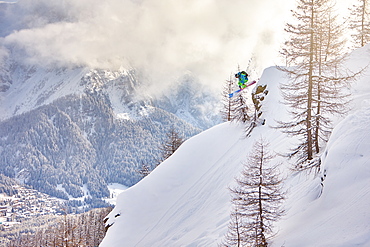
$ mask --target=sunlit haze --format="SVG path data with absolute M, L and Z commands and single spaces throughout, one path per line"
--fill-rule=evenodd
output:
M 15 47 L 22 62 L 46 66 L 88 66 L 94 68 L 106 68 L 113 69 L 133 67 L 150 74 L 150 80 L 158 86 L 172 82 L 185 73 L 191 73 L 205 84 L 219 87 L 237 68 L 248 69 L 251 76 L 258 77 L 264 68 L 280 63 L 279 52 L 281 46 L 284 26 L 291 15 L 290 11 L 294 6 L 295 0 L 276 1 L 272 0 L 237 0 L 233 1 L 221 0 L 181 0 L 177 1 L 165 0 L 158 1 L 140 0 L 82 0 L 76 1 L 20 0 L 5 11 L 2 18 L 9 28 L 2 32 L 0 56 L 7 56 L 9 47 Z

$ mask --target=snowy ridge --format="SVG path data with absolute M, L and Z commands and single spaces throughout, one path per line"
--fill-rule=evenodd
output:
M 234 178 L 242 168 L 242 163 L 245 159 L 256 139 L 264 138 L 270 141 L 274 151 L 282 152 L 285 147 L 281 145 L 283 134 L 266 125 L 260 126 L 252 133 L 252 137 L 246 139 L 243 126 L 233 123 L 225 123 L 214 127 L 188 140 L 167 160 L 143 180 L 120 195 L 115 208 L 110 214 L 107 224 L 113 226 L 109 228 L 107 235 L 101 246 L 128 246 L 216 246 L 220 241 L 228 225 L 230 205 L 230 194 L 228 189 L 234 182 Z M 266 104 L 271 106 L 269 111 L 265 113 L 266 123 L 275 124 L 274 119 L 280 106 L 274 102 L 274 95 L 278 95 L 278 83 L 274 83 L 269 79 L 282 73 L 272 67 L 266 70 L 259 83 L 268 85 L 270 98 L 266 97 Z
M 287 218 L 278 224 L 281 230 L 274 242 L 274 246 L 314 246 L 370 246 L 370 215 L 369 211 L 370 205 L 370 191 L 369 187 L 370 181 L 370 125 L 370 105 L 368 101 L 366 106 L 355 111 L 335 127 L 322 158 L 322 178 L 308 179 L 298 175 L 299 178 L 291 178 L 291 195 L 287 205 L 289 205 Z
M 266 124 L 255 128 L 250 137 L 245 139 L 242 126 L 232 123 L 224 123 L 205 131 L 185 142 L 176 153 L 163 163 L 152 173 L 136 185 L 125 191 L 118 198 L 117 205 L 109 215 L 107 223 L 110 227 L 100 247 L 115 246 L 215 246 L 220 243 L 227 229 L 231 204 L 228 188 L 234 184 L 234 177 L 238 175 L 254 141 L 262 137 L 270 142 L 270 150 L 281 153 L 290 148 L 294 138 L 288 138 L 278 130 L 270 127 L 275 126 L 275 121 L 288 118 L 286 107 L 281 104 L 282 100 L 278 89 L 280 83 L 286 79 L 276 68 L 272 67 L 265 70 L 259 83 L 268 85 L 269 93 L 264 104 Z M 288 175 L 285 184 L 288 193 L 285 205 L 286 215 L 276 225 L 277 234 L 271 241 L 271 246 L 370 246 L 370 190 L 369 186 L 370 182 L 370 101 L 364 96 L 369 94 L 367 83 L 370 77 L 366 75 L 355 84 L 353 91 L 354 105 L 350 114 L 335 127 L 326 149 L 322 155 L 322 169 L 319 175 L 300 173 L 288 173 L 290 164 L 278 155 L 274 162 L 283 161 Z M 366 54 L 359 52 L 351 57 L 349 62 L 353 69 L 363 68 Z
M 108 183 L 119 183 L 130 187 L 140 180 L 141 176 L 136 172 L 143 161 L 152 167 L 156 165 L 159 145 L 169 128 L 174 127 L 186 138 L 200 132 L 199 125 L 204 129 L 214 125 L 217 120 L 193 110 L 203 105 L 204 101 L 190 102 L 193 98 L 183 98 L 183 104 L 168 104 L 171 98 L 162 98 L 163 105 L 155 104 L 160 100 L 150 96 L 144 89 L 146 82 L 140 80 L 136 70 L 121 68 L 115 71 L 110 70 L 83 68 L 47 68 L 6 63 L 6 69 L 0 68 L 0 153 L 1 158 L 0 173 L 19 180 L 45 193 L 59 198 L 68 199 L 68 194 L 76 198 L 81 198 L 84 194 L 83 185 L 87 184 L 91 196 L 100 200 L 109 196 Z M 192 124 L 175 115 L 176 111 L 184 105 L 188 106 L 183 112 L 193 111 L 185 116 L 194 114 Z M 59 183 L 66 191 L 56 189 Z M 196 98 L 202 99 L 202 91 Z M 213 111 L 213 116 L 217 116 L 217 112 Z
M 241 169 L 235 160 L 240 160 L 240 155 L 247 146 L 245 142 L 241 137 L 243 128 L 227 123 L 208 130 L 184 143 L 175 154 L 163 163 L 151 174 L 139 183 L 121 194 L 118 199 L 117 206 L 111 213 L 107 224 L 114 224 L 109 230 L 106 238 L 100 246 L 123 246 L 120 244 L 125 242 L 125 246 L 182 246 L 192 242 L 197 246 L 208 246 L 209 238 L 216 239 L 220 238 L 217 228 L 223 229 L 228 213 L 227 209 L 229 194 L 227 187 L 235 175 L 235 170 Z M 206 150 L 214 150 L 207 154 Z M 115 219 L 114 215 L 121 215 Z M 229 165 L 229 169 L 224 168 Z
M 8 90 L 0 94 L 0 104 L 2 105 L 1 110 L 2 110 L 1 119 L 7 118 L 26 112 L 30 111 L 42 105 L 49 104 L 55 100 L 66 95 L 82 93 L 84 88 L 80 86 L 79 81 L 87 71 L 83 69 L 65 70 L 61 69 L 55 70 L 47 70 L 40 68 L 30 67 L 26 68 L 19 65 L 16 70 L 11 73 L 11 80 L 13 83 Z
M 48 105 L 61 98 L 71 95 L 79 97 L 99 91 L 108 97 L 116 118 L 126 120 L 135 120 L 145 117 L 156 107 L 173 114 L 197 128 L 206 129 L 220 122 L 217 109 L 218 99 L 211 93 L 199 90 L 200 84 L 195 78 L 188 76 L 179 79 L 171 89 L 168 95 L 157 95 L 148 91 L 147 82 L 139 79 L 138 73 L 134 68 L 128 69 L 122 67 L 117 70 L 90 69 L 86 67 L 72 68 L 45 68 L 34 66 L 25 66 L 12 63 L 10 58 L 7 62 L 9 68 L 0 69 L 0 115 L 0 120 L 2 120 L 34 110 L 41 106 Z
M 137 85 L 136 79 L 131 72 L 121 69 L 117 71 L 101 70 L 95 70 L 87 68 L 77 68 L 73 69 L 67 68 L 53 68 L 45 69 L 41 67 L 30 66 L 32 67 L 14 65 L 15 69 L 8 73 L 11 79 L 11 84 L 9 88 L 0 94 L 0 102 L 2 106 L 3 113 L 1 118 L 8 118 L 35 109 L 40 106 L 47 105 L 60 98 L 70 95 L 83 95 L 87 92 L 90 93 L 94 91 L 103 91 L 110 97 L 113 107 L 116 111 L 116 114 L 122 113 L 121 111 L 127 110 L 126 113 L 130 112 L 124 105 L 132 98 L 127 96 L 135 92 Z

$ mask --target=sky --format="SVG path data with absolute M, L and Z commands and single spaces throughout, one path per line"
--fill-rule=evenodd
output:
M 279 51 L 284 40 L 284 27 L 291 16 L 290 10 L 294 8 L 296 0 L 277 1 L 273 0 L 176 0 L 105 0 L 60 0 L 56 1 L 40 0 L 18 0 L 16 4 L 7 4 L 12 7 L 0 12 L 0 21 L 3 25 L 0 30 L 0 61 L 9 54 L 10 47 L 17 51 L 15 55 L 21 62 L 45 66 L 83 66 L 115 70 L 121 67 L 141 69 L 155 86 L 167 85 L 187 73 L 191 73 L 207 86 L 221 85 L 239 69 L 246 70 L 255 79 L 260 76 L 264 68 L 282 63 Z
M 43 0 L 20 0 L 4 13 L 8 30 L 3 32 L 1 41 L 5 47 L 16 47 L 24 62 L 46 66 L 55 65 L 62 66 L 79 65 L 100 68 L 116 69 L 121 66 L 139 68 L 147 71 L 154 80 L 172 80 L 182 74 L 189 72 L 194 74 L 207 83 L 223 83 L 239 67 L 246 70 L 253 56 L 251 67 L 256 67 L 255 76 L 265 67 L 275 64 L 279 48 L 280 38 L 285 22 L 285 18 L 289 12 L 289 3 L 294 3 L 294 0 L 285 0 L 283 4 L 273 0 L 237 0 L 233 1 L 223 0 L 163 0 L 159 1 L 143 0 L 78 0 L 51 1 Z

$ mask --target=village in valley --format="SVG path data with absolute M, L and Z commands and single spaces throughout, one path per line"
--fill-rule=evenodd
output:
M 17 184 L 11 184 L 6 180 L 8 186 L 0 187 L 0 246 L 6 246 L 10 247 L 17 246 L 50 246 L 51 243 L 54 246 L 78 246 L 97 246 L 101 241 L 105 235 L 103 220 L 112 208 L 93 209 L 83 213 L 87 208 L 79 206 L 81 202 L 70 201 L 56 198 L 40 192 L 36 190 L 27 188 Z
M 4 193 L 0 193 L 0 229 L 4 230 L 11 227 L 16 224 L 20 224 L 20 222 L 39 216 L 46 215 L 55 215 L 62 214 L 62 200 L 47 195 L 37 191 L 33 189 L 29 189 L 18 185 L 13 185 L 13 189 L 17 191 L 17 193 L 11 196 Z

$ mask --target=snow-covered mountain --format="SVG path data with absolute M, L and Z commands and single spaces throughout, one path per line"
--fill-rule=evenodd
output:
M 67 68 L 53 67 L 47 69 L 42 67 L 21 65 L 14 61 L 11 57 L 3 60 L 0 72 L 0 94 L 1 112 L 0 121 L 19 114 L 28 112 L 44 105 L 48 105 L 61 98 L 71 95 L 79 96 L 98 92 L 107 96 L 114 113 L 115 118 L 135 119 L 144 115 L 154 106 L 174 114 L 184 121 L 190 122 L 196 127 L 202 129 L 209 128 L 219 121 L 216 111 L 211 110 L 217 108 L 217 99 L 205 90 L 195 78 L 190 75 L 184 75 L 165 93 L 160 95 L 152 94 L 146 90 L 147 83 L 135 69 L 127 69 L 121 68 L 115 71 L 109 70 L 90 69 L 86 67 Z
M 160 151 L 158 147 L 165 137 L 168 130 L 173 128 L 186 138 L 221 121 L 216 106 L 218 101 L 212 94 L 199 89 L 200 85 L 192 76 L 185 76 L 167 95 L 152 95 L 145 91 L 145 83 L 134 69 L 121 69 L 116 71 L 81 68 L 45 68 L 18 64 L 8 57 L 0 72 L 2 80 L 0 96 L 1 113 L 0 130 L 0 151 L 2 158 L 0 172 L 7 176 L 14 178 L 43 192 L 63 198 L 79 198 L 89 196 L 100 198 L 109 196 L 107 183 L 119 183 L 130 186 L 140 180 L 140 175 L 136 172 L 144 163 L 153 168 L 156 164 Z M 84 193 L 83 186 L 88 188 L 89 194 Z
M 231 206 L 229 187 L 235 183 L 234 178 L 238 176 L 254 142 L 262 138 L 270 142 L 270 150 L 277 153 L 283 153 L 291 148 L 294 138 L 286 136 L 277 129 L 271 127 L 276 126 L 276 120 L 283 120 L 289 118 L 279 90 L 279 85 L 286 79 L 280 70 L 272 67 L 265 70 L 259 83 L 268 85 L 269 93 L 266 97 L 263 107 L 263 114 L 267 124 L 256 127 L 247 139 L 242 125 L 231 123 L 224 123 L 207 130 L 188 140 L 175 153 L 148 176 L 138 183 L 120 194 L 116 206 L 108 216 L 106 224 L 110 227 L 100 247 L 113 246 L 218 246 L 227 230 Z M 283 204 L 287 214 L 275 226 L 277 234 L 271 241 L 271 246 L 370 246 L 370 168 L 370 105 L 369 68 L 353 86 L 352 91 L 353 102 L 350 114 L 336 124 L 326 148 L 322 155 L 321 174 L 292 173 L 289 169 L 291 165 L 281 156 L 277 156 L 273 162 L 282 162 L 281 169 L 286 174 L 285 187 L 287 191 L 287 201 Z M 370 57 L 369 53 L 370 45 L 352 53 L 347 63 L 348 67 L 355 71 L 366 66 Z
M 76 4 L 72 1 L 63 2 L 25 1 L 14 2 L 0 0 L 0 173 L 50 195 L 65 199 L 73 200 L 73 205 L 81 205 L 81 200 L 95 206 L 105 206 L 100 199 L 109 197 L 108 185 L 115 182 L 130 187 L 142 178 L 138 172 L 143 164 L 152 169 L 156 166 L 160 155 L 159 147 L 166 137 L 167 132 L 173 128 L 185 139 L 221 122 L 218 111 L 219 101 L 218 96 L 206 89 L 191 72 L 180 72 L 176 77 L 170 77 L 171 82 L 161 83 L 154 75 L 156 71 L 143 71 L 143 69 L 120 65 L 111 69 L 89 66 L 84 63 L 75 63 L 71 59 L 67 61 L 50 49 L 56 42 L 47 42 L 37 51 L 38 44 L 28 46 L 22 37 L 19 43 L 11 37 L 30 32 L 37 32 L 41 29 L 51 27 L 51 35 L 57 26 L 79 25 L 80 11 L 86 11 L 85 6 Z M 65 40 L 57 50 L 62 50 L 70 44 Z M 66 52 L 73 57 L 80 49 Z M 87 57 L 90 52 L 83 55 L 84 60 L 93 61 Z M 47 60 L 44 55 L 54 58 Z M 64 61 L 59 64 L 54 59 Z M 38 37 L 46 33 L 42 31 Z M 153 84 L 160 88 L 154 88 Z
M 159 146 L 163 142 L 167 132 L 173 128 L 186 139 L 220 122 L 218 111 L 219 98 L 205 89 L 190 73 L 178 77 L 171 87 L 161 93 L 155 92 L 149 87 L 151 78 L 134 68 L 120 68 L 116 70 L 95 69 L 84 66 L 62 66 L 52 65 L 46 66 L 23 63 L 19 57 L 23 55 L 15 47 L 0 46 L 0 157 L 0 173 L 17 180 L 43 192 L 64 199 L 72 198 L 83 200 L 89 197 L 100 199 L 109 196 L 108 183 L 117 183 L 130 186 L 141 180 L 141 175 L 137 172 L 144 163 L 154 169 L 160 154 Z

